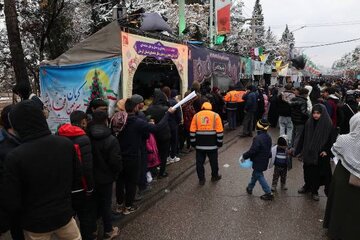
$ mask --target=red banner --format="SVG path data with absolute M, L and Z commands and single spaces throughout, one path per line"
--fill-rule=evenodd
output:
M 216 29 L 217 35 L 229 34 L 231 30 L 231 21 L 230 14 L 231 4 L 231 0 L 215 0 L 215 4 L 216 22 Z

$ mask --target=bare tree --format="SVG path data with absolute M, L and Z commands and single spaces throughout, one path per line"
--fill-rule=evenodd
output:
M 16 9 L 15 0 L 4 0 L 4 11 L 9 43 L 12 60 L 12 64 L 14 69 L 16 81 L 16 86 L 17 86 L 16 90 L 24 100 L 28 98 L 31 90 L 29 79 L 27 73 L 26 66 L 24 58 L 24 54 L 21 42 L 19 29 Z

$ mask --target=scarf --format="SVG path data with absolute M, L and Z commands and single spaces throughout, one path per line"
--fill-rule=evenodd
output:
M 302 153 L 304 163 L 310 165 L 317 165 L 319 156 L 324 147 L 328 141 L 332 131 L 332 122 L 328 113 L 325 107 L 320 104 L 316 104 L 313 108 L 312 112 L 317 111 L 321 113 L 321 118 L 317 121 L 312 117 L 306 122 L 304 132 L 304 141 Z
M 332 148 L 332 152 L 338 159 L 342 161 L 342 165 L 352 174 L 359 178 L 360 178 L 360 113 L 356 113 L 350 120 L 350 134 L 340 135 L 334 144 Z
M 115 113 L 110 122 L 111 122 L 111 124 L 110 128 L 112 129 L 115 136 L 119 136 L 117 135 L 122 131 L 125 126 L 127 121 L 128 115 L 125 111 L 120 111 Z

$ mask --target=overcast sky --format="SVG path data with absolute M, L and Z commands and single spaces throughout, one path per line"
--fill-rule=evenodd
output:
M 290 31 L 295 30 L 306 24 L 351 23 L 358 23 L 352 25 L 327 27 L 305 28 L 294 32 L 297 47 L 335 42 L 352 39 L 360 38 L 360 0 L 266 0 L 261 0 L 266 27 L 271 26 L 278 40 L 285 28 L 285 24 L 289 25 Z M 330 67 L 334 61 L 342 57 L 345 53 L 350 52 L 360 45 L 360 41 L 317 48 L 308 49 L 304 51 L 316 64 Z M 256 0 L 243 0 L 245 4 L 243 11 L 244 17 L 250 17 Z

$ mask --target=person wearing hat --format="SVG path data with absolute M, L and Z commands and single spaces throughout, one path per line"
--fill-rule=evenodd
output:
M 270 169 L 272 164 L 275 166 L 274 169 L 272 184 L 272 189 L 271 187 L 272 192 L 275 192 L 276 190 L 279 178 L 281 179 L 281 190 L 289 190 L 286 186 L 287 171 L 291 167 L 290 164 L 290 157 L 288 149 L 288 143 L 287 136 L 283 135 L 278 138 L 277 143 L 273 148 L 272 146 L 272 160 L 270 165 L 269 163 L 269 167 Z
M 221 177 L 218 172 L 218 148 L 222 146 L 223 142 L 223 128 L 222 121 L 219 115 L 212 111 L 212 106 L 210 102 L 205 102 L 202 106 L 201 111 L 194 115 L 191 123 L 190 130 L 190 141 L 192 146 L 196 148 L 196 166 L 197 174 L 199 179 L 199 183 L 201 186 L 205 184 L 205 172 L 204 165 L 207 155 L 209 158 L 212 172 L 212 176 L 211 181 L 214 182 L 219 181 Z
M 47 107 L 48 106 L 45 106 L 41 99 L 37 96 L 35 94 L 31 94 L 29 98 L 35 103 L 35 105 L 41 109 L 46 119 L 48 119 L 49 115 L 49 111 Z
M 263 200 L 273 200 L 273 195 L 271 189 L 268 184 L 264 176 L 263 172 L 268 169 L 269 160 L 272 155 L 271 151 L 272 145 L 272 140 L 270 136 L 267 132 L 270 126 L 269 122 L 265 119 L 260 119 L 256 125 L 257 135 L 254 137 L 252 145 L 249 150 L 243 154 L 243 159 L 250 159 L 253 163 L 253 171 L 252 176 L 250 182 L 247 187 L 246 190 L 248 194 L 252 194 L 253 188 L 258 180 L 265 194 L 260 197 Z
M 142 198 L 142 194 L 148 189 L 147 178 L 146 179 L 147 167 L 147 158 L 146 141 L 149 137 L 149 133 L 143 135 L 142 139 L 141 150 L 141 157 L 140 168 L 138 184 L 138 190 L 139 188 L 138 194 L 136 198 L 140 200 Z M 135 116 L 147 122 L 148 120 L 146 116 L 142 110 L 143 110 L 144 106 L 144 99 L 141 95 L 137 94 L 133 94 L 130 99 L 136 105 L 135 108 Z

